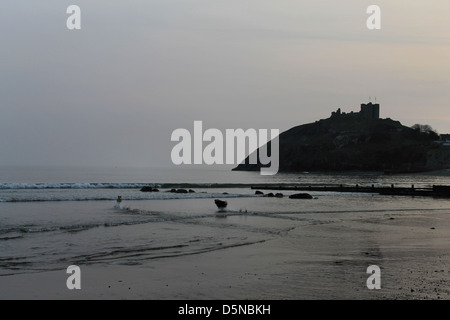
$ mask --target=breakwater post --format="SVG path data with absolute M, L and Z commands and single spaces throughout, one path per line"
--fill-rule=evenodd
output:
M 307 185 L 309 186 L 299 185 L 283 185 L 285 186 L 267 184 L 263 186 L 251 187 L 252 189 L 281 190 L 293 190 L 297 191 L 302 190 L 325 192 L 349 192 L 372 193 L 383 195 L 413 196 L 440 197 L 450 198 L 450 186 L 441 186 L 433 185 L 433 187 L 422 187 L 418 188 L 413 184 L 409 187 L 396 187 L 393 183 L 389 186 L 377 186 L 376 188 L 374 184 L 370 186 L 361 186 L 359 183 L 354 186 L 344 186 L 343 184 L 335 185 L 319 185 L 315 186 Z

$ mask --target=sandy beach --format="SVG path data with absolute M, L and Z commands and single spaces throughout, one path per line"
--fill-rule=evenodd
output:
M 290 221 L 290 215 L 282 215 L 283 222 L 293 225 L 291 229 L 280 233 L 268 240 L 252 244 L 226 248 L 203 253 L 167 258 L 151 259 L 140 265 L 98 264 L 81 266 L 81 290 L 68 290 L 66 286 L 68 275 L 65 270 L 41 272 L 0 277 L 0 299 L 144 299 L 148 300 L 171 299 L 181 300 L 214 299 L 286 299 L 290 300 L 317 299 L 450 299 L 450 258 L 448 248 L 450 241 L 450 212 L 446 210 L 431 210 L 422 212 L 404 213 L 371 212 L 325 213 L 305 215 L 303 220 Z M 381 290 L 369 290 L 365 284 L 369 275 L 365 272 L 369 265 L 378 265 L 381 269 Z M 261 220 L 272 220 L 268 217 L 256 217 Z

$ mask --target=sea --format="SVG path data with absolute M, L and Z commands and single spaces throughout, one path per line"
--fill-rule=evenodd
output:
M 450 185 L 450 170 L 429 173 L 388 175 L 381 173 L 308 173 L 281 173 L 271 176 L 263 176 L 256 172 L 233 171 L 229 168 L 189 167 L 147 168 L 100 167 L 11 167 L 0 167 L 0 277 L 11 275 L 66 269 L 68 265 L 113 265 L 136 266 L 152 261 L 202 253 L 251 245 L 287 235 L 290 230 L 310 221 L 318 214 L 324 213 L 344 216 L 353 212 L 365 214 L 407 214 L 437 210 L 450 212 L 450 200 L 415 197 L 382 196 L 368 193 L 311 192 L 312 200 L 294 200 L 287 197 L 295 191 L 278 191 L 276 185 L 330 186 L 341 185 L 379 186 L 428 187 L 435 185 Z M 273 198 L 255 194 L 255 190 L 262 186 L 267 187 L 262 192 L 282 192 L 284 198 Z M 228 201 L 227 210 L 219 210 L 214 203 L 215 198 Z M 156 192 L 142 192 L 141 188 L 147 186 L 158 188 Z M 186 189 L 188 193 L 173 193 L 171 189 Z M 119 196 L 123 197 L 120 204 L 115 201 Z

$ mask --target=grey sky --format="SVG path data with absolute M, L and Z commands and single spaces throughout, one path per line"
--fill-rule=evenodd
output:
M 381 1 L 223 0 L 72 1 L 48 0 L 41 3 L 29 0 L 3 0 L 0 4 L 0 165 L 67 165 L 154 166 L 170 163 L 171 132 L 177 128 L 192 129 L 194 120 L 203 120 L 205 128 L 277 128 L 283 131 L 293 126 L 328 117 L 339 106 L 345 111 L 358 110 L 361 103 L 376 96 L 381 106 L 381 116 L 400 120 L 404 125 L 429 124 L 442 133 L 450 132 L 450 19 L 450 4 L 449 0 L 419 1 Z M 377 3 L 382 9 L 382 30 L 372 32 L 366 28 L 366 7 Z M 70 32 L 66 27 L 66 8 L 71 4 L 80 5 L 82 12 L 82 30 Z

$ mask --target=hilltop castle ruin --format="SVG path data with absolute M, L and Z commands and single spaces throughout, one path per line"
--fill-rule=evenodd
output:
M 349 114 L 353 115 L 357 115 L 363 118 L 370 120 L 375 120 L 380 119 L 380 105 L 369 102 L 369 103 L 365 104 L 361 104 L 361 109 L 358 113 L 352 112 Z M 333 112 L 332 111 L 331 117 L 341 116 L 346 114 L 345 112 L 341 112 L 341 111 L 340 107 L 337 111 Z

